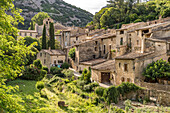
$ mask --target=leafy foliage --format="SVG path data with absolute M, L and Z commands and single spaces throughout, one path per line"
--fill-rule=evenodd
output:
M 36 88 L 41 91 L 45 86 L 44 82 L 40 81 L 39 80 L 36 84 Z
M 41 59 L 38 59 L 33 62 L 34 66 L 38 68 L 38 69 L 42 69 L 42 64 L 40 60 Z
M 62 69 L 57 67 L 52 67 L 51 66 L 50 71 L 53 75 L 57 74 L 61 74 Z
M 69 57 L 73 60 L 75 60 L 75 48 L 73 48 L 69 50 Z
M 153 63 L 146 65 L 148 66 L 144 69 L 143 74 L 143 76 L 145 76 L 147 80 L 152 80 L 156 81 L 158 77 L 159 78 L 166 78 L 166 79 L 170 78 L 170 63 L 165 61 L 166 60 L 161 59 L 159 60 L 155 61 L 157 62 L 151 62 Z
M 43 70 L 47 71 L 47 74 L 49 72 L 48 67 L 44 66 L 43 65 Z
M 87 83 L 90 83 L 91 82 L 90 77 L 91 79 L 91 71 L 89 71 L 86 69 L 84 69 L 82 73 L 81 80 L 83 80 Z
M 37 14 L 31 19 L 34 23 L 34 24 L 37 23 L 39 25 L 43 25 L 43 20 L 46 18 L 51 17 L 47 14 L 49 13 L 42 12 L 40 12 Z
M 71 66 L 66 62 L 64 62 L 61 66 L 62 69 L 67 69 Z
M 89 23 L 90 25 L 92 24 L 94 25 L 96 29 L 103 28 L 120 28 L 122 24 L 133 23 L 144 21 L 153 20 L 158 19 L 160 15 L 164 18 L 170 16 L 170 1 L 168 0 L 159 0 L 161 1 L 155 0 L 151 0 L 147 2 L 138 3 L 137 0 L 110 0 L 108 5 L 106 8 L 102 8 L 99 12 L 95 14 L 93 18 L 93 22 Z
M 97 87 L 95 90 L 95 92 L 98 96 L 102 97 L 104 93 L 105 88 L 101 87 Z

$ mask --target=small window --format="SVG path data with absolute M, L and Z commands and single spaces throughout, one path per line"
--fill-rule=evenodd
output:
M 137 31 L 137 35 L 139 35 L 139 31 Z
M 95 41 L 96 46 L 98 43 L 98 41 Z
M 20 35 L 21 37 L 21 33 L 20 31 Z
M 120 45 L 123 45 L 123 38 L 121 38 L 120 41 Z
M 95 47 L 95 51 L 97 51 L 97 47 Z
M 42 57 L 42 53 L 40 53 L 40 57 Z
M 44 64 L 46 64 L 46 59 L 44 59 Z
M 25 33 L 25 36 L 27 36 L 27 33 Z
M 46 21 L 46 24 L 48 24 L 48 21 Z
M 76 41 L 78 41 L 78 37 L 76 37 Z
M 58 63 L 63 63 L 63 60 L 58 60 Z
M 57 62 L 58 61 L 54 60 L 54 64 L 57 64 Z
M 139 45 L 139 40 L 137 40 L 137 45 Z
M 96 55 L 93 55 L 93 59 L 97 58 L 96 57 Z
M 121 63 L 119 63 L 119 69 L 121 67 Z
M 105 55 L 105 51 L 106 47 L 104 44 L 104 48 L 103 52 Z
M 128 71 L 128 64 L 124 64 L 124 71 Z
M 30 36 L 32 36 L 32 33 L 30 33 Z
M 124 34 L 124 31 L 120 31 L 120 34 Z
M 109 49 L 111 52 L 111 45 L 109 45 Z
M 131 34 L 128 35 L 131 36 Z
M 111 41 L 113 41 L 113 38 L 111 38 Z

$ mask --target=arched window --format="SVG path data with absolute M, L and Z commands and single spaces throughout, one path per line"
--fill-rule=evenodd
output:
M 123 76 L 121 79 L 122 82 L 125 82 L 125 78 Z

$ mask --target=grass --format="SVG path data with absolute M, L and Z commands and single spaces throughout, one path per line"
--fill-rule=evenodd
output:
M 50 79 L 44 79 L 42 80 L 46 83 L 45 88 L 41 90 L 41 94 L 35 87 L 36 81 L 26 80 L 17 79 L 13 81 L 8 82 L 7 85 L 15 86 L 17 85 L 19 86 L 19 90 L 15 92 L 12 93 L 15 98 L 19 98 L 23 100 L 20 104 L 24 105 L 25 111 L 22 112 L 29 113 L 34 113 L 32 112 L 41 113 L 108 113 L 108 110 L 109 106 L 107 106 L 104 102 L 100 101 L 97 105 L 93 102 L 95 102 L 95 98 L 98 97 L 93 91 L 89 93 L 83 91 L 74 84 L 74 82 L 65 83 L 65 79 L 61 79 L 52 83 L 50 83 Z M 144 113 L 149 112 L 147 113 L 154 111 L 155 113 L 157 112 L 157 108 L 149 108 L 146 107 L 142 108 L 135 108 L 135 112 L 142 112 Z M 58 101 L 64 101 L 67 106 L 63 107 L 59 107 L 58 105 Z M 169 111 L 169 108 L 162 107 L 161 109 L 163 109 L 162 111 L 166 113 L 166 111 Z M 46 96 L 46 98 L 40 97 L 43 91 Z M 80 95 L 83 94 L 89 98 L 84 98 Z
M 16 79 L 16 80 L 8 82 L 7 86 L 8 85 L 14 86 L 18 85 L 19 87 L 19 92 L 17 92 L 21 94 L 34 95 L 35 92 L 39 92 L 38 91 L 35 86 L 36 82 L 37 81 L 27 80 Z

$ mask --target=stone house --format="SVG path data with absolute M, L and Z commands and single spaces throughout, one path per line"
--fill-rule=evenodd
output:
M 111 84 L 116 84 L 114 83 L 115 79 L 115 60 L 107 60 L 99 64 L 97 64 L 91 67 L 91 72 L 92 76 L 91 77 L 92 81 L 95 81 L 100 83 Z
M 49 70 L 51 66 L 56 65 L 60 65 L 61 66 L 66 60 L 66 54 L 61 50 L 55 50 L 45 49 L 47 50 L 44 49 L 40 51 L 37 55 L 37 59 L 40 59 L 43 65 L 48 67 Z
M 23 37 L 30 36 L 34 38 L 37 38 L 38 32 L 35 30 L 19 30 L 18 36 L 19 34 L 18 38 L 19 36 Z

